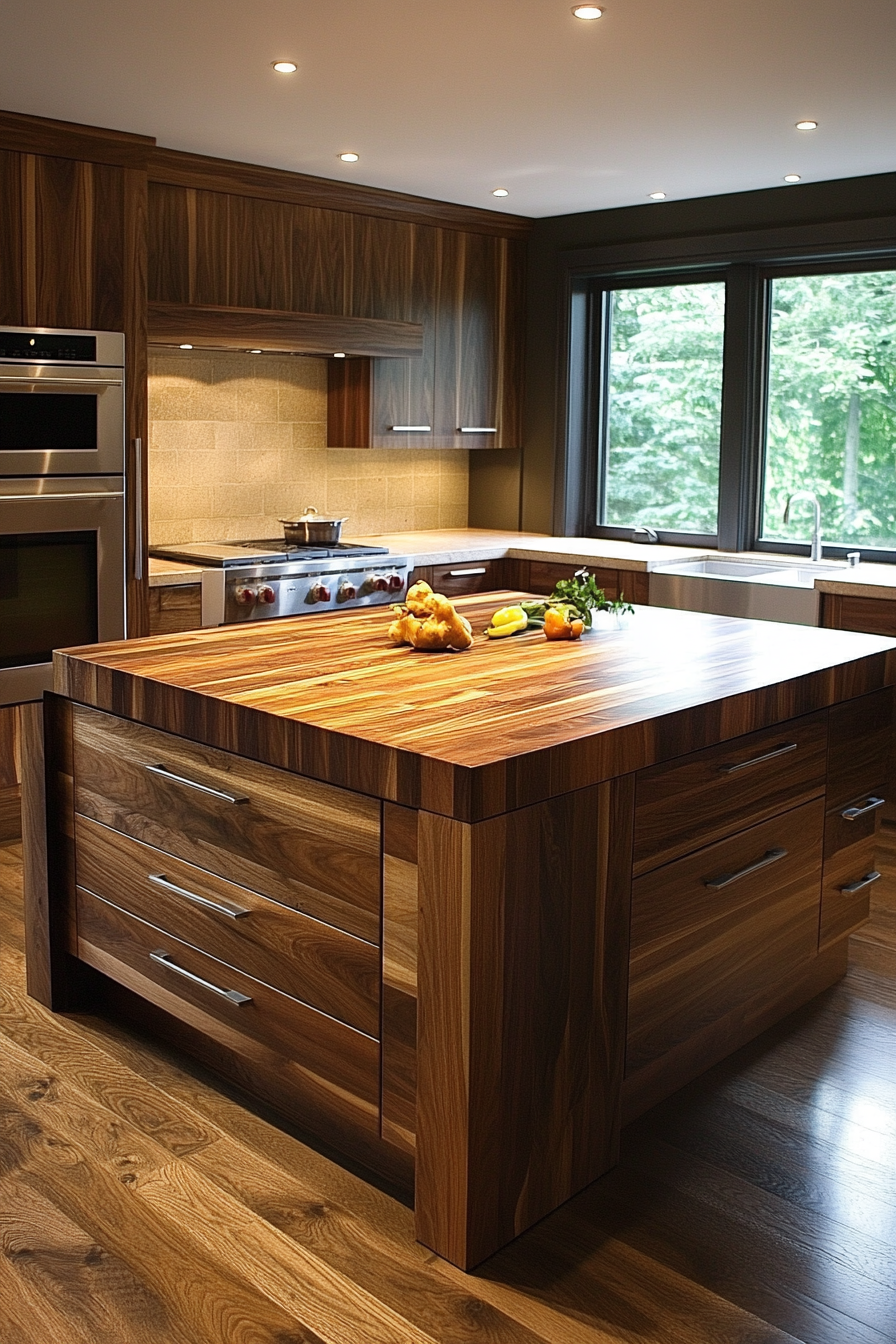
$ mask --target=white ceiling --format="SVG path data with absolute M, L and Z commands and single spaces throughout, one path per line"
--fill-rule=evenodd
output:
M 641 203 L 656 189 L 675 199 L 780 185 L 785 173 L 799 172 L 804 182 L 896 170 L 896 0 L 607 0 L 605 17 L 589 24 L 572 18 L 570 0 L 76 0 L 42 0 L 37 5 L 0 0 L 0 107 L 151 135 L 163 146 L 259 163 L 535 217 Z M 276 75 L 270 62 L 283 57 L 297 61 L 297 75 Z M 798 133 L 793 123 L 806 116 L 820 121 L 816 132 Z M 345 149 L 357 150 L 361 161 L 350 168 L 336 158 Z M 511 192 L 502 204 L 490 194 L 497 185 Z

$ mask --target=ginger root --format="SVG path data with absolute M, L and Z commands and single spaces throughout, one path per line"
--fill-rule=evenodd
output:
M 449 649 L 464 650 L 474 642 L 470 623 L 457 612 L 453 604 L 443 595 L 435 593 L 424 580 L 412 585 L 407 595 L 405 608 L 394 608 L 398 614 L 389 629 L 389 636 L 395 644 L 408 644 L 417 649 L 432 651 Z

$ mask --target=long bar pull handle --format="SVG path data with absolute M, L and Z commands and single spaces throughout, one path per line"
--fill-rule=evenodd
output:
M 718 766 L 718 773 L 729 775 L 776 758 L 798 749 L 798 743 L 784 743 L 770 751 L 742 762 Z
M 160 776 L 170 782 L 180 784 L 232 804 L 243 804 L 249 801 L 248 797 L 230 794 L 210 787 L 176 774 L 160 764 L 146 764 L 145 769 L 150 772 Z
M 94 491 L 90 492 L 68 492 L 10 495 L 0 495 L 0 502 L 13 502 L 36 501 L 47 503 L 59 500 L 111 500 L 123 498 L 124 491 Z
M 143 518 L 143 447 L 142 438 L 137 437 L 133 440 L 134 448 L 134 579 L 139 582 L 143 580 L 143 539 L 144 535 Z
M 202 978 L 178 965 L 170 959 L 170 955 L 162 949 L 157 949 L 149 954 L 150 960 L 179 975 L 196 985 L 218 996 L 226 999 L 238 1007 L 252 1002 L 252 998 L 235 990 L 224 989 Z
M 431 432 L 431 425 L 393 425 L 391 428 L 392 432 L 407 433 L 427 433 Z
M 732 873 L 723 874 L 715 878 L 704 880 L 704 886 L 714 890 L 719 890 L 737 881 L 778 861 L 786 856 L 788 852 L 785 848 L 775 848 L 767 851 L 763 858 Z
M 882 875 L 879 871 L 874 870 L 868 873 L 862 878 L 850 884 L 839 887 L 841 894 L 852 895 L 873 884 L 880 880 Z
M 17 383 L 32 386 L 47 384 L 78 386 L 82 387 L 86 390 L 96 387 L 112 386 L 117 387 L 122 387 L 122 378 L 106 378 L 100 379 L 71 377 L 41 376 L 31 377 L 24 375 L 14 375 L 0 374 L 0 379 L 4 384 Z
M 233 919 L 245 917 L 251 913 L 250 909 L 223 901 L 215 901 L 173 883 L 163 873 L 151 873 L 147 875 L 150 882 L 197 905 Z
M 459 426 L 459 433 L 480 434 L 497 434 L 497 428 L 485 426 Z
M 453 569 L 449 571 L 449 577 L 459 577 L 483 575 L 487 572 L 486 567 L 481 567 L 460 569 Z
M 841 816 L 848 821 L 853 821 L 884 806 L 886 799 L 873 796 L 868 798 L 865 804 L 861 807 L 850 807 L 841 812 Z

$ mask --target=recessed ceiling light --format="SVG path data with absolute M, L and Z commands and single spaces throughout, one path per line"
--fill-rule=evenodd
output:
M 188 343 L 182 343 L 179 348 L 183 350 L 193 350 L 193 345 Z
M 803 131 L 808 131 L 817 129 L 818 125 L 817 121 L 809 119 L 796 122 L 796 129 Z
M 656 201 L 658 201 L 666 199 L 666 193 L 663 191 L 657 191 L 649 194 L 649 199 Z
M 298 66 L 294 62 L 286 60 L 280 60 L 273 63 L 273 69 L 277 72 L 283 74 L 287 74 L 296 72 Z
M 263 351 L 260 349 L 251 349 L 246 352 L 256 355 L 260 355 Z
M 493 196 L 498 197 L 506 197 L 509 195 L 509 191 L 504 188 L 497 188 L 492 191 Z
M 801 175 L 792 173 L 784 176 L 784 183 L 797 183 L 801 181 Z
M 333 357 L 339 359 L 345 359 L 346 357 L 345 352 L 334 352 Z
M 590 20 L 599 19 L 603 13 L 603 9 L 595 5 L 588 4 L 574 6 L 571 13 L 577 18 L 584 20 Z
M 359 161 L 359 155 L 354 152 L 344 152 L 338 156 L 341 161 L 348 163 L 353 163 Z

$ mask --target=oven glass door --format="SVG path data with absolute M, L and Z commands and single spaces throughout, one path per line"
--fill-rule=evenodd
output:
M 122 369 L 108 368 L 0 364 L 0 476 L 67 474 L 72 475 L 119 473 L 123 471 L 124 441 L 124 402 Z
M 125 637 L 124 502 L 121 477 L 83 480 L 0 480 L 0 704 L 17 703 L 35 698 L 52 685 L 52 650 Z

